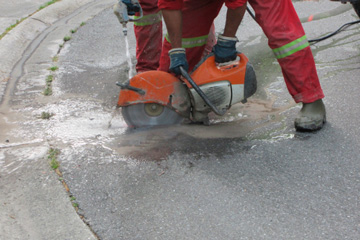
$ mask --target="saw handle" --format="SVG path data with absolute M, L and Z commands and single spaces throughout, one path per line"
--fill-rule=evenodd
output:
M 195 90 L 205 102 L 214 112 L 216 114 L 220 116 L 223 116 L 226 112 L 227 110 L 225 109 L 219 110 L 208 98 L 205 94 L 193 80 L 185 69 L 181 66 L 180 67 L 181 75 L 186 79 Z

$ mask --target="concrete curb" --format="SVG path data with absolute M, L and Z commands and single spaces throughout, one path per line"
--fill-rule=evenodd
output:
M 97 1 L 95 0 L 62 0 L 43 9 L 37 12 L 19 24 L 0 40 L 0 96 L 3 96 L 6 88 L 7 83 L 10 79 L 12 70 L 15 65 L 21 58 L 24 52 L 32 41 L 46 29 L 58 20 L 70 14 L 75 10 L 89 3 Z
M 7 213 L 7 215 L 0 218 L 2 224 L 0 235 L 1 239 L 33 239 L 98 239 L 80 218 L 72 206 L 68 196 L 63 187 L 59 182 L 58 177 L 49 168 L 46 158 L 46 151 L 44 151 L 37 161 L 33 162 L 31 168 L 17 173 L 13 173 L 3 178 L 4 186 L 0 187 L 1 202 L 8 203 L 2 207 L 2 212 Z M 14 68 L 21 59 L 25 57 L 24 54 L 38 36 L 51 27 L 61 19 L 70 15 L 78 9 L 95 2 L 102 2 L 99 0 L 62 0 L 43 9 L 30 16 L 13 29 L 0 40 L 0 102 L 10 82 L 17 81 L 11 75 Z M 17 163 L 17 158 L 7 155 L 7 161 Z M 47 144 L 35 146 L 44 150 L 48 148 Z M 31 195 L 34 190 L 37 190 L 37 194 Z

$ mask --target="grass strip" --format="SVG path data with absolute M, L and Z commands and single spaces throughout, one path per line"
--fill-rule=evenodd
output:
M 21 20 L 16 20 L 16 23 L 11 25 L 7 28 L 6 29 L 0 36 L 0 40 L 9 32 L 18 25 L 26 19 L 28 18 L 39 11 L 50 5 L 56 3 L 54 2 L 62 1 L 60 0 L 53 0 L 51 1 L 50 1 L 40 6 L 38 10 L 37 10 L 33 13 L 30 14 L 26 17 L 19 19 Z

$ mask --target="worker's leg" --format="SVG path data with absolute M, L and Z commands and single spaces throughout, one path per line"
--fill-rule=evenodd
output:
M 313 56 L 306 37 L 301 23 L 291 1 L 292 0 L 248 0 L 256 14 L 256 19 L 259 24 L 268 38 L 269 45 L 277 58 L 282 70 L 288 90 L 296 102 L 310 103 L 315 101 L 324 97 L 319 81 Z
M 185 0 L 183 12 L 183 46 L 186 50 L 186 54 L 189 65 L 189 70 L 190 72 L 201 59 L 203 55 L 205 47 L 207 45 L 207 49 L 211 49 L 214 44 L 216 43 L 214 33 L 211 29 L 213 21 L 218 14 L 224 1 L 214 1 L 210 0 L 202 1 L 193 1 Z M 170 60 L 167 52 L 171 49 L 171 44 L 167 35 L 164 41 L 162 53 L 160 61 L 160 70 L 165 71 L 169 71 Z
M 161 13 L 158 9 L 157 4 L 157 0 L 138 0 L 143 10 L 143 17 L 134 23 L 134 29 L 136 40 L 136 58 L 137 60 L 136 69 L 138 73 L 151 70 L 157 70 L 159 66 L 159 62 L 161 53 L 162 43 L 162 17 Z
M 256 19 L 259 24 L 268 38 L 269 44 L 280 64 L 287 87 L 295 102 L 302 102 L 303 106 L 295 121 L 295 128 L 300 131 L 311 131 L 321 129 L 326 120 L 326 114 L 325 107 L 322 100 L 324 96 L 318 77 L 313 56 L 307 39 L 304 32 L 302 25 L 294 8 L 291 0 L 248 0 L 255 11 L 256 15 Z

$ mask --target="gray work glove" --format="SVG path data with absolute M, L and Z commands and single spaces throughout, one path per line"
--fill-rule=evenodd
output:
M 232 61 L 236 59 L 237 55 L 236 44 L 239 40 L 235 37 L 226 37 L 222 35 L 219 35 L 218 38 L 217 44 L 213 47 L 213 51 L 215 55 L 215 62 L 220 63 L 222 63 Z
M 169 66 L 170 71 L 176 74 L 177 75 L 181 75 L 180 66 L 182 66 L 187 72 L 189 68 L 188 63 L 186 57 L 186 52 L 184 48 L 173 48 L 168 52 L 170 59 L 170 68 Z

